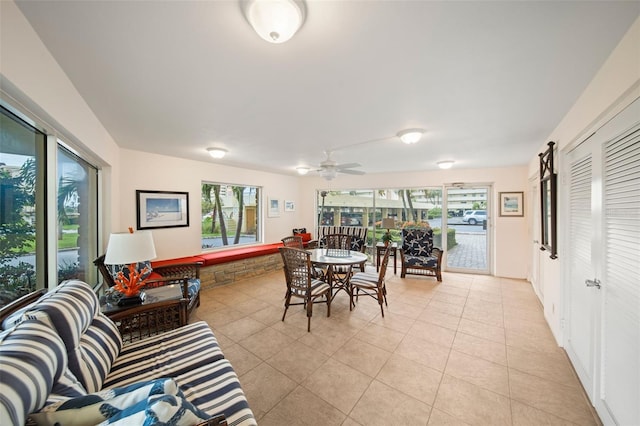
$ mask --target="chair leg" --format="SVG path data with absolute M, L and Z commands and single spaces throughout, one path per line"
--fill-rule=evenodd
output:
M 282 321 L 284 321 L 286 315 L 290 302 L 291 294 L 288 292 L 285 299 L 285 309 L 282 317 Z
M 308 327 L 308 332 L 310 332 L 310 323 L 312 315 L 313 300 L 308 300 L 306 301 L 307 309 Z
M 330 317 L 330 311 L 331 297 L 330 299 L 329 294 L 328 292 L 325 296 L 327 305 L 327 317 Z
M 377 293 L 378 293 L 377 297 L 380 307 L 382 315 L 383 318 L 384 316 L 383 301 L 383 297 L 382 290 L 380 289 L 378 289 Z

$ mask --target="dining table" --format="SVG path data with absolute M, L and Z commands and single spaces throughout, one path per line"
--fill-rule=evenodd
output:
M 327 268 L 326 277 L 326 281 L 331 287 L 331 300 L 341 289 L 349 295 L 351 301 L 351 288 L 350 284 L 351 272 L 351 266 L 360 264 L 368 260 L 367 255 L 361 252 L 352 250 L 333 249 L 323 248 L 316 248 L 307 251 L 311 253 L 310 260 L 314 266 Z M 336 270 L 340 267 L 347 267 L 348 271 L 343 273 Z

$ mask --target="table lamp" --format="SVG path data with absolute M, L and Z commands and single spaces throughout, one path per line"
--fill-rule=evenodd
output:
M 386 237 L 382 239 L 387 245 L 391 240 L 390 228 L 395 228 L 395 219 L 393 218 L 382 218 L 381 228 L 386 228 L 387 230 Z
M 148 266 L 139 271 L 137 267 L 137 262 L 145 262 L 157 257 L 151 231 L 143 231 L 133 232 L 133 228 L 129 228 L 129 232 L 119 233 L 112 233 L 109 239 L 104 262 L 107 265 L 128 265 L 128 278 L 121 269 L 114 278 L 115 283 L 114 288 L 125 296 L 129 300 L 124 300 L 125 303 L 140 303 L 139 291 L 145 285 L 146 279 L 141 278 L 150 272 Z

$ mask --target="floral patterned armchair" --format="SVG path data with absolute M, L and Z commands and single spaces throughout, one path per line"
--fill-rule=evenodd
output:
M 417 228 L 415 229 L 402 229 L 402 245 L 400 250 L 402 267 L 401 278 L 404 278 L 408 274 L 413 274 L 435 276 L 438 282 L 442 281 L 441 271 L 442 249 L 433 246 L 433 230 L 430 228 Z

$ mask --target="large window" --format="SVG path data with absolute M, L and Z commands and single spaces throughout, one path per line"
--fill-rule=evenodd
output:
M 58 224 L 57 235 L 58 239 L 57 248 L 58 282 L 68 279 L 75 278 L 91 283 L 97 283 L 97 270 L 93 264 L 93 260 L 97 257 L 97 237 L 98 233 L 97 224 L 97 194 L 98 170 L 75 154 L 59 145 L 57 159 L 57 195 L 57 214 Z
M 220 183 L 202 182 L 202 248 L 206 249 L 254 243 L 261 241 L 259 229 L 261 211 L 260 202 L 260 188 L 256 187 Z
M 45 135 L 4 108 L 1 108 L 0 121 L 0 307 L 38 288 L 45 288 L 46 261 L 45 178 Z
M 401 229 L 407 227 L 423 226 L 430 225 L 434 231 L 434 243 L 441 242 L 442 214 L 442 188 L 414 188 L 412 189 L 371 189 L 328 191 L 318 191 L 318 225 L 351 226 L 365 226 L 369 228 L 367 235 L 367 244 L 371 247 L 380 241 L 386 230 L 381 228 L 382 218 L 391 218 L 395 219 L 396 228 L 390 231 L 395 242 L 399 242 Z
M 66 279 L 77 278 L 92 284 L 97 284 L 97 271 L 92 262 L 97 257 L 98 213 L 98 169 L 64 147 L 53 137 L 46 135 L 5 107 L 0 108 L 0 307 L 21 296 L 40 288 L 49 288 Z M 47 187 L 56 187 L 57 206 L 47 205 Z M 55 167 L 46 170 L 47 156 L 56 158 Z M 56 268 L 49 268 L 49 262 L 55 262 Z

